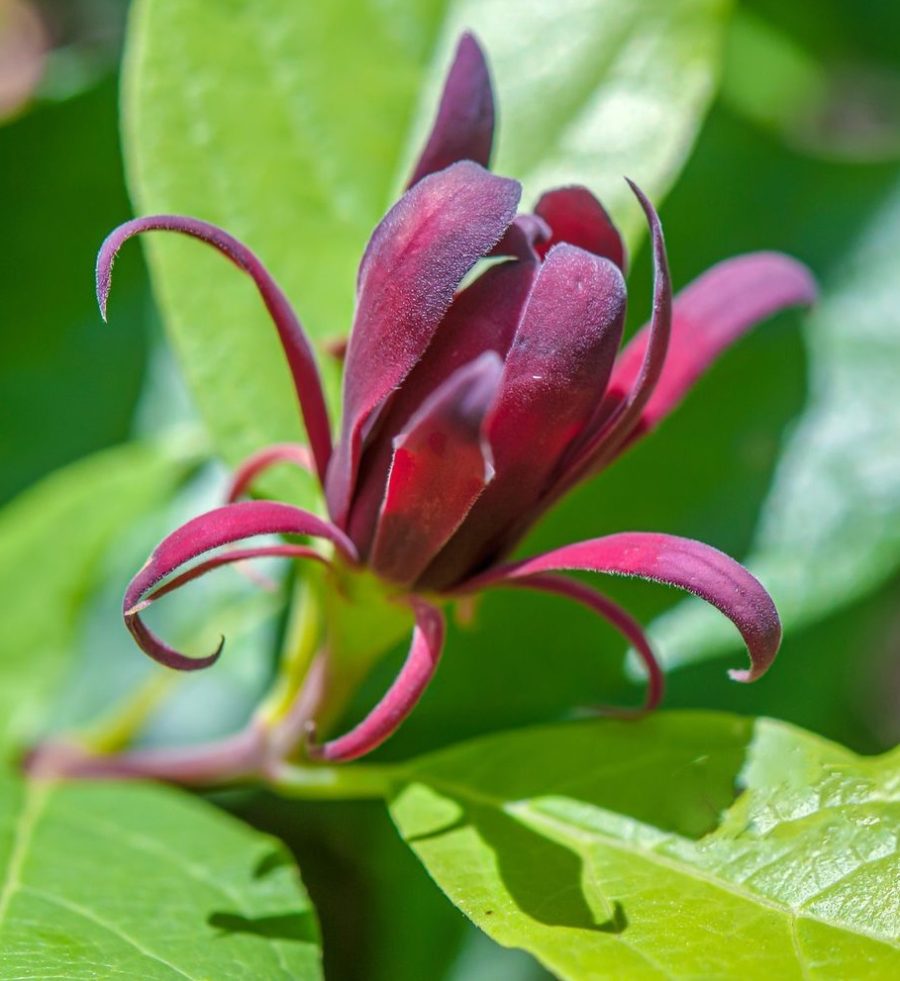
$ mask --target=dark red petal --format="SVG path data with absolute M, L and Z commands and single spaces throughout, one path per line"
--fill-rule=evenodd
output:
M 355 548 L 343 533 L 326 521 L 300 509 L 286 504 L 264 501 L 251 501 L 224 506 L 192 519 L 163 540 L 128 586 L 123 602 L 123 613 L 126 625 L 142 649 L 161 664 L 181 670 L 195 670 L 209 666 L 219 657 L 222 645 L 210 656 L 199 658 L 190 658 L 171 648 L 142 623 L 139 613 L 156 597 L 171 590 L 167 584 L 147 598 L 158 584 L 186 563 L 211 550 L 259 535 L 272 534 L 308 535 L 328 539 L 350 561 L 355 561 Z M 275 546 L 245 550 L 243 555 L 232 552 L 206 563 L 205 571 L 237 559 L 266 554 Z M 181 581 L 186 582 L 200 574 L 189 570 L 181 575 Z
M 535 214 L 546 222 L 551 231 L 551 238 L 536 245 L 541 257 L 554 245 L 563 242 L 574 245 L 609 259 L 625 272 L 626 265 L 626 252 L 621 237 L 612 220 L 598 199 L 585 187 L 576 185 L 552 190 L 542 195 L 535 208 Z
M 483 53 L 476 39 L 468 32 L 463 34 L 458 44 L 452 65 L 446 78 L 438 111 L 431 132 L 408 185 L 412 186 L 424 177 L 461 160 L 471 160 L 487 168 L 491 157 L 494 123 L 494 102 L 488 67 Z
M 383 500 L 388 473 L 393 455 L 393 437 L 406 429 L 412 416 L 432 393 L 461 368 L 490 350 L 504 358 L 517 328 L 538 267 L 536 257 L 522 261 L 504 262 L 492 266 L 456 296 L 429 348 L 395 395 L 362 459 L 348 530 L 362 556 L 367 555 L 372 541 L 378 511 Z
M 647 672 L 647 690 L 642 710 L 651 711 L 661 703 L 664 691 L 664 675 L 640 624 L 625 610 L 602 593 L 583 583 L 551 574 L 540 574 L 529 577 L 505 580 L 499 585 L 518 586 L 556 594 L 573 600 L 592 610 L 605 619 L 621 633 L 636 650 Z M 619 710 L 616 714 L 628 714 L 628 710 Z
M 444 588 L 470 573 L 478 564 L 494 558 L 506 545 L 509 529 L 539 498 L 564 453 L 583 431 L 605 389 L 621 337 L 626 301 L 625 285 L 620 270 L 608 260 L 569 245 L 559 245 L 549 253 L 538 274 L 506 361 L 497 399 L 486 420 L 485 431 L 493 452 L 496 477 L 475 504 L 467 520 L 422 579 L 431 588 Z
M 813 303 L 817 293 L 816 283 L 806 266 L 787 256 L 771 252 L 759 252 L 733 258 L 711 268 L 678 294 L 674 302 L 672 333 L 663 371 L 650 397 L 643 408 L 632 438 L 651 429 L 677 406 L 691 387 L 721 352 L 761 321 L 788 307 Z M 645 326 L 627 346 L 616 364 L 609 391 L 610 400 L 621 400 L 634 385 L 647 351 L 651 328 Z
M 665 243 L 661 225 L 654 207 L 639 188 L 629 180 L 629 185 L 640 203 L 650 227 L 654 262 L 654 287 L 652 315 L 642 359 L 634 381 L 627 393 L 605 411 L 609 402 L 608 395 L 604 398 L 584 439 L 564 465 L 556 484 L 547 501 L 547 505 L 589 472 L 603 467 L 616 455 L 638 425 L 643 411 L 661 375 L 666 360 L 671 331 L 672 315 L 672 291 Z
M 548 242 L 552 234 L 550 228 L 545 221 L 536 215 L 521 214 L 516 217 L 503 236 L 491 252 L 491 256 L 509 256 L 523 260 L 539 260 L 547 250 L 543 245 Z
M 252 454 L 241 463 L 235 472 L 225 498 L 228 503 L 236 501 L 253 483 L 259 475 L 274 466 L 284 463 L 290 463 L 307 471 L 312 471 L 313 462 L 308 449 L 300 444 L 286 443 L 282 444 L 274 444 Z
M 622 533 L 569 545 L 522 561 L 495 568 L 465 584 L 463 588 L 466 593 L 503 581 L 563 570 L 581 570 L 631 576 L 676 586 L 705 600 L 725 614 L 738 628 L 748 648 L 751 662 L 751 669 L 728 672 L 735 681 L 754 681 L 766 672 L 776 654 L 781 640 L 781 625 L 773 601 L 760 582 L 735 560 L 708 545 L 688 539 L 662 534 L 633 532 Z
M 495 396 L 504 364 L 496 352 L 486 352 L 473 363 L 460 369 L 428 398 L 410 421 L 407 429 L 394 440 L 394 452 L 386 491 L 379 515 L 369 564 L 381 577 L 398 582 L 412 583 L 453 534 L 493 476 L 491 453 L 482 431 L 483 420 Z
M 516 182 L 493 176 L 476 164 L 464 161 L 423 179 L 403 196 L 376 229 L 367 249 L 360 272 L 358 307 L 346 357 L 342 435 L 328 474 L 327 489 L 330 513 L 342 527 L 346 524 L 364 437 L 387 402 L 425 352 L 453 299 L 456 288 L 468 270 L 498 242 L 514 218 L 521 189 Z
M 356 759 L 374 750 L 392 735 L 413 710 L 436 672 L 442 651 L 445 628 L 444 617 L 437 608 L 417 598 L 411 598 L 411 603 L 416 621 L 409 653 L 403 666 L 386 694 L 368 716 L 348 733 L 321 745 L 309 744 L 309 756 L 335 762 Z
M 98 255 L 96 269 L 96 287 L 101 313 L 105 320 L 113 263 L 120 248 L 129 238 L 146 231 L 159 230 L 172 231 L 196 238 L 214 247 L 252 277 L 276 327 L 292 376 L 319 477 L 323 483 L 331 452 L 330 423 L 313 351 L 300 322 L 287 299 L 258 258 L 242 243 L 218 227 L 198 219 L 171 215 L 157 215 L 134 219 L 118 227 L 105 240 Z

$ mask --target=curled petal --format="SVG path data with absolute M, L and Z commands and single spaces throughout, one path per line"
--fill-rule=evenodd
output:
M 128 239 L 143 232 L 157 230 L 172 231 L 198 239 L 217 249 L 252 278 L 277 330 L 292 376 L 319 477 L 323 482 L 331 453 L 331 439 L 329 419 L 321 383 L 312 348 L 301 325 L 288 300 L 258 258 L 242 243 L 215 225 L 190 217 L 170 215 L 157 215 L 135 219 L 119 226 L 105 240 L 98 255 L 96 269 L 96 290 L 101 313 L 105 320 L 113 264 L 118 251 Z
M 585 187 L 576 185 L 552 190 L 542 195 L 535 208 L 535 214 L 544 221 L 551 231 L 550 237 L 536 245 L 541 257 L 555 244 L 566 242 L 609 259 L 625 272 L 626 266 L 626 254 L 624 244 L 616 227 L 598 199 Z
M 195 670 L 208 667 L 219 658 L 224 640 L 213 654 L 199 658 L 188 657 L 170 647 L 143 624 L 139 614 L 154 599 L 207 571 L 233 561 L 270 554 L 306 555 L 299 550 L 279 551 L 277 546 L 232 551 L 210 559 L 176 577 L 177 584 L 167 583 L 154 592 L 154 588 L 188 562 L 214 549 L 259 535 L 272 534 L 308 535 L 328 539 L 350 561 L 356 560 L 354 547 L 341 531 L 318 517 L 293 506 L 269 501 L 250 501 L 224 506 L 192 519 L 163 540 L 128 586 L 123 602 L 123 614 L 126 625 L 143 651 L 166 666 L 181 670 Z
M 651 711 L 660 705 L 664 691 L 664 675 L 641 626 L 628 612 L 602 593 L 580 582 L 552 574 L 538 574 L 529 577 L 509 579 L 499 585 L 523 587 L 563 596 L 581 604 L 599 615 L 615 627 L 636 650 L 647 672 L 647 690 L 643 707 L 644 711 Z
M 779 253 L 759 252 L 733 258 L 717 264 L 679 293 L 674 302 L 672 333 L 663 371 L 650 397 L 644 405 L 632 438 L 650 430 L 677 406 L 692 386 L 719 354 L 759 322 L 788 307 L 811 304 L 816 299 L 816 284 L 809 270 L 800 262 Z M 634 385 L 650 344 L 652 328 L 645 327 L 632 339 L 618 360 L 610 384 L 608 398 L 614 402 L 622 400 Z
M 383 698 L 364 720 L 343 736 L 316 746 L 311 738 L 308 751 L 311 757 L 334 762 L 354 760 L 374 750 L 392 735 L 416 706 L 434 675 L 438 666 L 443 646 L 445 627 L 443 614 L 435 607 L 417 598 L 410 600 L 415 617 L 415 624 L 410 649 L 405 662 L 396 678 Z
M 369 565 L 382 577 L 399 582 L 412 583 L 460 525 L 494 474 L 491 453 L 482 431 L 483 420 L 496 394 L 503 366 L 500 356 L 491 351 L 456 372 L 422 406 L 394 442 L 394 451 L 385 496 L 380 510 Z
M 380 413 L 426 351 L 454 297 L 458 285 L 468 270 L 498 242 L 514 218 L 521 190 L 517 182 L 493 176 L 476 164 L 463 161 L 422 179 L 401 198 L 375 230 L 361 264 L 357 310 L 346 356 L 344 383 L 344 410 L 341 439 L 328 472 L 327 493 L 331 515 L 345 528 L 365 436 L 370 433 Z
M 751 664 L 750 670 L 735 670 L 728 672 L 734 680 L 745 682 L 756 680 L 763 675 L 774 659 L 781 641 L 781 624 L 772 599 L 756 578 L 729 556 L 703 543 L 670 535 L 632 532 L 617 534 L 570 545 L 518 562 L 497 567 L 465 584 L 462 589 L 466 593 L 496 583 L 564 570 L 581 570 L 635 577 L 676 586 L 705 600 L 725 614 L 738 628 L 748 648 Z
M 627 293 L 621 271 L 609 260 L 564 243 L 553 249 L 540 268 L 506 360 L 498 394 L 485 423 L 485 433 L 493 451 L 496 476 L 474 506 L 465 522 L 421 580 L 426 587 L 441 589 L 454 584 L 507 547 L 509 529 L 539 499 L 560 460 L 586 427 L 606 386 L 621 337 Z
M 308 559 L 330 565 L 329 561 L 319 552 L 310 546 L 284 544 L 251 548 L 237 548 L 214 556 L 195 565 L 166 581 L 151 592 L 133 608 L 132 612 L 143 612 L 151 603 L 190 582 L 226 565 L 238 563 L 253 559 L 264 558 L 281 558 Z
M 233 477 L 226 496 L 227 503 L 232 503 L 242 496 L 260 474 L 272 467 L 282 463 L 290 463 L 312 473 L 313 463 L 309 450 L 300 444 L 286 443 L 282 444 L 274 444 L 252 454 L 239 465 Z
M 461 160 L 471 160 L 487 168 L 491 154 L 494 124 L 494 101 L 487 63 L 479 44 L 472 34 L 465 32 L 459 41 L 452 65 L 446 78 L 437 115 L 425 147 L 407 186 L 412 186 L 424 177 Z

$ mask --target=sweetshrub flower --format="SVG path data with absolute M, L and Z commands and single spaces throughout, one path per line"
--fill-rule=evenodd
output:
M 608 597 L 560 573 L 577 570 L 633 576 L 677 586 L 710 602 L 733 621 L 746 641 L 751 667 L 730 673 L 738 681 L 753 681 L 769 668 L 780 643 L 780 623 L 773 602 L 759 582 L 737 562 L 706 544 L 665 534 L 625 532 L 571 544 L 527 559 L 507 559 L 526 530 L 571 487 L 604 469 L 668 414 L 717 355 L 758 321 L 787 306 L 812 302 L 816 288 L 806 268 L 787 256 L 764 252 L 733 258 L 709 270 L 673 300 L 663 234 L 656 211 L 638 187 L 631 185 L 648 221 L 655 265 L 652 319 L 619 353 L 626 308 L 625 247 L 601 203 L 585 187 L 569 186 L 544 193 L 531 214 L 518 214 L 520 185 L 488 171 L 495 110 L 488 70 L 477 41 L 465 34 L 458 46 L 431 133 L 405 193 L 374 230 L 359 269 L 355 318 L 345 356 L 342 422 L 335 446 L 313 350 L 285 296 L 250 250 L 221 229 L 189 217 L 157 216 L 132 220 L 111 233 L 97 258 L 98 297 L 105 318 L 113 259 L 124 241 L 141 232 L 165 228 L 210 243 L 252 277 L 276 327 L 292 374 L 310 445 L 264 448 L 237 470 L 227 504 L 193 519 L 165 538 L 130 584 L 124 598 L 124 620 L 139 646 L 160 663 L 183 671 L 209 667 L 222 651 L 195 659 L 173 649 L 144 623 L 141 613 L 158 597 L 223 564 L 266 554 L 309 559 L 345 574 L 369 570 L 395 602 L 408 605 L 415 621 L 409 655 L 385 696 L 364 720 L 344 735 L 317 743 L 314 712 L 306 710 L 307 756 L 335 761 L 357 758 L 381 744 L 412 710 L 437 669 L 444 637 L 443 603 L 493 588 L 511 586 L 567 596 L 614 624 L 642 656 L 649 673 L 648 707 L 656 705 L 662 692 L 662 675 L 639 625 Z M 263 469 L 286 460 L 310 469 L 322 483 L 328 519 L 281 502 L 238 499 Z M 327 550 L 292 543 L 234 548 L 237 543 L 264 534 L 307 536 L 330 544 Z M 462 282 L 485 257 L 494 260 L 464 287 Z

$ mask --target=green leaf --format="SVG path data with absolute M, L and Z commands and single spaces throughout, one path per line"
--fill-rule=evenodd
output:
M 883 582 L 900 565 L 900 404 L 896 395 L 900 365 L 900 285 L 893 266 L 900 243 L 900 189 L 897 185 L 823 292 L 822 298 L 804 329 L 810 360 L 810 401 L 791 434 L 770 490 L 747 564 L 771 590 L 787 628 L 797 627 L 829 614 Z M 651 634 L 666 664 L 677 665 L 716 656 L 735 645 L 735 634 L 709 608 L 688 600 L 659 620 Z
M 69 655 L 80 610 L 108 547 L 153 505 L 166 498 L 184 474 L 188 462 L 183 449 L 133 444 L 100 453 L 47 477 L 0 511 L 0 593 L 4 601 L 4 622 L 0 640 L 0 743 L 16 742 L 31 734 L 43 705 L 56 686 Z
M 325 4 L 269 0 L 212 4 L 203 0 L 139 0 L 132 15 L 126 64 L 125 133 L 130 183 L 138 212 L 182 211 L 222 224 L 257 251 L 292 298 L 312 335 L 321 339 L 345 335 L 351 320 L 356 267 L 370 232 L 399 190 L 435 106 L 437 89 L 459 29 L 469 25 L 481 35 L 494 65 L 502 117 L 497 167 L 526 181 L 526 206 L 547 183 L 583 181 L 608 197 L 630 233 L 640 226 L 621 177 L 628 173 L 659 200 L 683 162 L 713 90 L 728 1 L 724 0 L 636 0 L 630 3 L 559 0 L 526 6 L 507 0 L 432 0 L 418 4 L 349 0 Z M 273 332 L 249 283 L 222 259 L 194 243 L 164 240 L 148 237 L 154 282 L 180 361 L 219 451 L 229 463 L 269 442 L 301 438 L 294 397 Z
M 707 713 L 668 713 L 633 722 L 599 721 L 521 731 L 489 737 L 415 761 L 390 806 L 399 830 L 453 902 L 500 944 L 526 949 L 562 979 L 727 977 L 797 979 L 887 978 L 900 972 L 900 902 L 896 832 L 900 811 L 900 753 L 861 759 L 843 748 L 783 723 Z
M 208 805 L 170 789 L 132 784 L 73 784 L 27 783 L 4 776 L 0 782 L 0 865 L 4 868 L 0 897 L 0 973 L 4 977 L 127 978 L 154 979 L 320 979 L 318 932 L 314 913 L 289 856 L 278 842 L 252 831 Z

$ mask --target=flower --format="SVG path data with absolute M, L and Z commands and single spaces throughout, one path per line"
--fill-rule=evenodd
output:
M 98 298 L 105 318 L 113 259 L 124 242 L 137 233 L 164 228 L 209 242 L 252 277 L 276 327 L 292 374 L 310 445 L 263 448 L 237 470 L 226 504 L 186 523 L 160 544 L 126 590 L 123 610 L 127 626 L 142 649 L 162 664 L 184 671 L 208 667 L 222 651 L 193 659 L 173 649 L 147 627 L 141 614 L 156 598 L 221 565 L 265 554 L 307 559 L 341 570 L 369 570 L 397 602 L 409 605 L 415 622 L 409 656 L 385 696 L 366 718 L 342 737 L 308 745 L 308 755 L 337 762 L 359 757 L 382 743 L 412 710 L 438 666 L 444 635 L 443 604 L 492 587 L 509 586 L 565 595 L 613 623 L 642 655 L 649 674 L 648 707 L 659 702 L 662 675 L 639 625 L 607 596 L 559 573 L 576 570 L 632 576 L 671 584 L 705 599 L 735 622 L 749 649 L 750 669 L 730 672 L 740 682 L 763 675 L 777 653 L 781 631 L 775 605 L 760 583 L 738 563 L 709 545 L 665 534 L 626 532 L 571 544 L 528 559 L 507 559 L 526 530 L 571 487 L 605 468 L 669 414 L 716 356 L 758 321 L 787 306 L 812 302 L 816 288 L 805 266 L 781 254 L 757 253 L 723 261 L 673 299 L 664 240 L 657 212 L 638 187 L 630 183 L 648 221 L 655 264 L 652 320 L 619 353 L 626 307 L 625 248 L 603 205 L 584 187 L 572 186 L 546 192 L 531 214 L 517 214 L 521 186 L 488 170 L 493 134 L 493 97 L 485 58 L 473 36 L 463 35 L 445 85 L 435 123 L 406 191 L 376 228 L 361 261 L 354 323 L 346 350 L 341 431 L 335 446 L 313 350 L 286 298 L 255 256 L 228 233 L 197 219 L 167 215 L 135 219 L 114 231 L 102 246 L 97 265 Z M 288 460 L 317 474 L 327 503 L 328 519 L 285 503 L 238 499 L 265 468 Z M 215 551 L 262 534 L 308 536 L 330 543 L 331 555 L 308 545 L 280 544 Z M 466 285 L 462 283 L 485 258 L 494 260 Z

